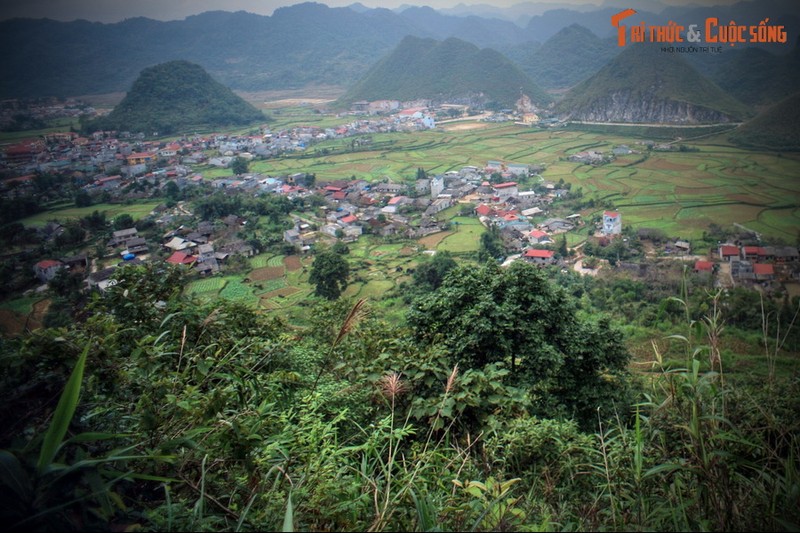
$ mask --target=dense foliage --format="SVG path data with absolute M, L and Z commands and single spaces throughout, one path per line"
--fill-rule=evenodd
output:
M 201 66 L 184 61 L 173 61 L 144 69 L 125 97 L 109 115 L 94 120 L 85 126 L 87 130 L 110 130 L 166 134 L 189 130 L 194 127 L 214 127 L 249 124 L 265 120 L 262 113 L 209 76 Z
M 667 367 L 658 349 L 636 405 L 618 401 L 616 411 L 604 412 L 628 379 L 620 370 L 627 359 L 614 326 L 581 310 L 572 295 L 583 290 L 570 275 L 554 286 L 539 269 L 522 264 L 503 271 L 491 264 L 473 271 L 462 267 L 447 269 L 439 289 L 417 298 L 407 329 L 383 322 L 367 301 L 311 301 L 308 326 L 300 330 L 243 305 L 222 300 L 204 303 L 182 297 L 183 273 L 173 267 L 131 266 L 117 270 L 116 285 L 90 302 L 87 320 L 2 342 L 0 389 L 7 403 L 1 417 L 0 516 L 9 530 L 143 529 L 148 530 L 603 530 L 792 530 L 800 521 L 798 510 L 798 381 L 775 377 L 741 388 L 728 383 L 712 356 L 718 348 L 721 321 L 714 311 L 696 325 L 703 334 L 685 343 L 684 364 Z M 568 417 L 601 406 L 596 422 Z

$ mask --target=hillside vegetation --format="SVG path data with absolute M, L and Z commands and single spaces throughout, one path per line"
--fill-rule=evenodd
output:
M 264 120 L 264 114 L 236 95 L 229 89 L 217 82 L 200 66 L 186 61 L 173 61 L 144 69 L 125 97 L 110 114 L 89 123 L 87 130 L 111 130 L 167 134 L 188 130 L 194 127 L 214 127 L 244 125 Z
M 368 301 L 305 301 L 311 322 L 301 330 L 240 303 L 219 299 L 206 303 L 180 295 L 185 276 L 169 265 L 125 266 L 115 274 L 116 284 L 88 305 L 83 321 L 0 344 L 5 408 L 0 419 L 0 454 L 6 474 L 0 478 L 0 514 L 9 530 L 397 531 L 662 530 L 762 531 L 793 530 L 800 520 L 796 499 L 799 484 L 798 380 L 759 376 L 744 384 L 728 379 L 719 361 L 722 324 L 715 301 L 675 350 L 667 361 L 655 347 L 639 381 L 630 375 L 620 327 L 603 317 L 586 298 L 575 298 L 582 285 L 564 275 L 554 284 L 539 267 L 518 263 L 505 270 L 492 264 L 452 267 L 436 287 L 422 291 L 413 301 L 408 326 L 385 322 Z
M 560 112 L 574 120 L 613 122 L 683 124 L 710 123 L 736 121 L 747 117 L 750 113 L 746 107 L 695 70 L 677 54 L 663 53 L 657 46 L 631 45 L 594 75 L 569 91 L 558 105 Z
M 474 45 L 455 38 L 450 38 L 442 42 L 408 36 L 404 39 L 395 50 L 381 60 L 339 100 L 341 104 L 361 100 L 396 99 L 401 100 L 471 97 L 482 94 L 489 100 L 511 107 L 520 97 L 521 93 L 527 95 L 535 104 L 544 105 L 552 99 L 514 64 L 495 50 L 481 49 Z
M 601 39 L 589 30 L 577 24 L 573 24 L 560 31 L 540 46 L 516 59 L 524 72 L 544 88 L 551 89 L 568 88 L 590 77 L 599 70 L 620 51 L 613 41 Z
M 795 94 L 770 107 L 754 118 L 743 124 L 730 136 L 731 141 L 745 147 L 773 151 L 800 151 L 800 92 Z

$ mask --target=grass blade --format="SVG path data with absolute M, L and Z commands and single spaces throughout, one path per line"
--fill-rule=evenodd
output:
M 38 472 L 43 472 L 53 461 L 67 431 L 76 409 L 79 398 L 84 370 L 89 348 L 88 342 L 77 362 L 60 398 L 52 419 L 44 438 L 37 465 Z

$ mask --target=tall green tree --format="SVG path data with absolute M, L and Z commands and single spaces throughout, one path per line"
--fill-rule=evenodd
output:
M 500 235 L 500 231 L 497 226 L 490 224 L 486 232 L 481 235 L 478 254 L 478 259 L 481 263 L 491 260 L 495 260 L 503 256 L 505 252 Z
M 241 157 L 237 157 L 232 160 L 230 167 L 234 175 L 239 175 L 246 174 L 248 171 L 249 165 L 247 160 Z
M 325 251 L 318 254 L 313 263 L 309 278 L 309 282 L 315 285 L 315 293 L 316 295 L 329 300 L 334 300 L 338 298 L 347 286 L 347 278 L 349 275 L 349 265 L 345 259 L 339 254 L 333 251 Z
M 478 269 L 461 266 L 452 271 L 436 291 L 417 298 L 407 318 L 416 338 L 423 345 L 440 345 L 447 350 L 453 363 L 458 363 L 461 368 L 482 369 L 488 365 L 501 364 L 510 370 L 512 384 L 529 388 L 543 414 L 550 416 L 563 415 L 574 416 L 588 426 L 596 417 L 596 409 L 603 406 L 610 415 L 611 403 L 627 396 L 626 368 L 629 358 L 620 332 L 605 319 L 578 315 L 575 301 L 567 292 L 551 283 L 537 267 L 516 261 L 506 270 L 490 262 Z
M 434 290 L 438 288 L 442 283 L 447 273 L 457 267 L 457 264 L 450 253 L 446 251 L 436 252 L 431 261 L 421 263 L 416 269 L 413 276 L 415 285 L 421 289 Z

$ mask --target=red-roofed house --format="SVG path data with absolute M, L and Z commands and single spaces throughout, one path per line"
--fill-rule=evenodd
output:
M 338 221 L 344 224 L 352 224 L 358 221 L 357 217 L 353 215 L 350 215 L 343 217 Z
M 549 264 L 554 261 L 554 252 L 550 250 L 532 249 L 528 249 L 523 255 L 524 258 L 530 262 L 540 265 Z
M 605 235 L 620 235 L 622 230 L 621 215 L 619 212 L 605 211 L 603 214 L 603 220 L 602 233 Z
M 338 201 L 342 201 L 346 200 L 347 196 L 347 192 L 345 191 L 339 190 L 341 191 L 334 192 L 333 197 L 334 200 Z
M 528 237 L 529 241 L 533 244 L 540 244 L 553 242 L 552 241 L 549 236 L 546 232 L 539 230 L 533 230 L 528 233 Z
M 740 251 L 737 246 L 729 245 L 722 245 L 719 249 L 719 255 L 721 259 L 731 262 L 734 258 L 738 259 L 740 255 Z
M 492 208 L 484 204 L 480 204 L 475 210 L 476 214 L 479 216 L 491 216 L 494 211 Z
M 757 280 L 772 280 L 774 277 L 774 268 L 772 264 L 761 264 L 757 263 L 753 265 L 753 272 Z
M 746 260 L 750 260 L 755 259 L 759 257 L 766 257 L 766 252 L 764 248 L 759 246 L 743 246 L 743 258 Z
M 179 265 L 179 264 L 190 265 L 196 262 L 197 257 L 187 253 L 179 251 L 175 251 L 166 261 L 169 263 Z
M 695 262 L 694 271 L 697 272 L 713 272 L 714 263 L 710 261 L 704 261 L 700 260 Z
M 49 259 L 47 260 L 42 260 L 35 264 L 33 270 L 38 279 L 44 283 L 48 282 L 53 279 L 58 271 L 64 267 L 63 262 L 56 260 Z

